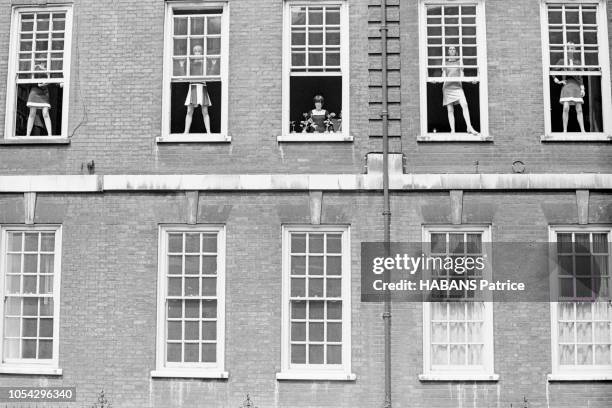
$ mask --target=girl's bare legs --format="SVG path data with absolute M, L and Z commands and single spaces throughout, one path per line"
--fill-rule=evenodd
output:
M 29 111 L 29 115 L 27 121 L 27 125 L 26 136 L 30 136 L 32 131 L 36 115 L 37 109 L 30 106 Z
M 212 133 L 210 131 L 210 119 L 207 106 L 201 106 L 203 118 L 205 126 L 206 133 L 208 134 Z
M 581 131 L 583 134 L 585 131 L 584 124 L 583 113 L 582 104 L 578 103 L 575 106 L 577 118 Z
M 562 122 L 563 120 L 563 132 L 565 133 L 567 132 L 569 115 L 569 102 L 564 102 L 563 105 Z
M 184 135 L 185 134 L 189 133 L 192 121 L 193 116 L 194 108 L 193 104 L 189 104 L 188 106 L 187 104 L 187 111 L 185 119 Z
M 42 113 L 46 128 L 49 137 L 50 136 L 52 135 L 52 127 L 51 120 L 49 114 L 49 108 L 45 108 L 47 107 L 43 108 L 42 109 Z
M 470 119 L 469 110 L 467 103 L 467 102 L 464 98 L 460 100 L 460 105 L 462 109 L 463 116 L 466 124 L 467 132 L 473 134 L 478 134 L 478 132 L 472 127 Z
M 450 125 L 451 133 L 455 133 L 455 126 L 454 107 L 452 103 L 447 105 L 447 109 L 449 125 Z

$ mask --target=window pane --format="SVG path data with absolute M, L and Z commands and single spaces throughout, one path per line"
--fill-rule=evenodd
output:
M 306 325 L 307 324 L 298 322 L 299 323 L 292 323 L 291 326 L 291 341 L 305 341 L 306 339 Z
M 209 17 L 207 21 L 207 34 L 212 35 L 217 35 L 221 34 L 221 17 L 219 16 L 217 17 Z
M 327 364 L 341 364 L 342 362 L 342 346 L 338 345 L 328 345 L 327 348 Z
M 306 257 L 302 256 L 292 256 L 291 259 L 291 274 L 294 275 L 305 275 L 306 271 Z
M 291 304 L 291 318 L 294 319 L 305 319 L 306 317 L 306 302 L 300 301 L 292 301 Z
M 305 364 L 306 362 L 306 346 L 304 345 L 300 345 L 292 344 L 291 347 L 291 363 L 298 364 Z
M 309 348 L 309 364 L 323 364 L 324 362 L 324 346 L 322 345 L 310 345 Z
M 306 234 L 291 234 L 291 252 L 294 253 L 305 253 L 306 251 Z
M 53 340 L 40 340 L 38 346 L 39 347 L 38 352 L 38 358 L 41 359 L 51 359 L 52 357 Z
M 200 294 L 199 285 L 199 279 L 197 278 L 186 278 L 185 280 L 184 278 L 185 286 L 184 290 L 185 296 L 197 296 Z
M 309 262 L 309 272 L 308 270 L 309 275 L 323 275 L 324 269 L 324 257 L 322 256 L 309 256 L 308 260 Z
M 174 20 L 174 34 L 177 35 L 187 35 L 187 26 L 188 26 L 187 22 L 187 18 L 183 18 L 183 17 L 179 18 L 175 17 Z
M 181 362 L 182 360 L 182 344 L 180 343 L 168 343 L 167 346 L 167 355 L 166 357 L 168 362 Z
M 199 343 L 185 343 L 184 346 L 184 361 L 187 362 L 199 362 L 200 360 L 199 356 L 200 350 Z
M 323 301 L 310 301 L 309 304 L 309 319 L 313 320 L 314 319 L 324 319 L 324 309 L 325 305 Z
M 202 362 L 209 363 L 216 362 L 216 344 L 212 343 L 203 343 L 202 346 Z
M 202 322 L 202 340 L 216 340 L 217 338 L 217 326 L 216 322 Z

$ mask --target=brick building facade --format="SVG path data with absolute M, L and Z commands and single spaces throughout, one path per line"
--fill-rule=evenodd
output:
M 0 154 L 0 279 L 3 298 L 1 386 L 77 386 L 77 406 L 91 405 L 101 388 L 115 407 L 238 407 L 248 393 L 258 407 L 382 407 L 384 377 L 382 304 L 360 302 L 360 243 L 383 240 L 380 154 L 382 130 L 381 6 L 378 0 L 318 1 L 249 0 L 209 1 L 134 0 L 112 1 L 0 0 L 0 78 Z M 448 234 L 488 234 L 494 242 L 546 242 L 568 233 L 573 243 L 583 235 L 592 245 L 604 236 L 609 266 L 612 219 L 612 180 L 610 60 L 612 1 L 409 1 L 387 0 L 391 166 L 392 241 L 419 241 L 429 229 Z M 392 336 L 393 404 L 397 407 L 520 407 L 526 397 L 529 407 L 609 407 L 612 403 L 612 308 L 593 318 L 555 320 L 554 305 L 537 302 L 493 304 L 490 336 L 484 336 L 481 359 L 492 362 L 488 370 L 470 372 L 428 368 L 424 358 L 437 359 L 424 338 L 430 328 L 421 303 L 393 303 Z M 325 290 L 323 354 L 328 364 L 295 370 L 302 349 L 290 327 L 298 306 L 289 274 L 295 253 L 312 254 L 320 234 L 325 234 Z M 175 131 L 175 97 L 183 108 L 185 78 L 171 74 L 182 37 L 188 37 L 187 58 L 195 41 L 206 41 L 206 62 L 219 54 L 220 71 L 208 64 L 213 135 Z M 464 88 L 477 125 L 478 136 L 463 133 L 458 107 L 456 135 L 429 123 L 437 109 L 436 94 L 446 49 L 456 38 L 466 67 Z M 48 40 L 45 69 L 51 69 L 61 32 L 64 65 L 48 76 L 54 137 L 44 136 L 44 120 L 37 118 L 40 135 L 21 135 L 19 91 L 36 87 L 35 52 L 23 43 Z M 339 95 L 325 97 L 343 111 L 344 131 L 317 134 L 290 132 L 293 99 L 301 83 L 316 85 L 325 80 Z M 339 64 L 333 68 L 297 69 L 290 44 L 307 24 L 294 19 L 304 6 L 309 19 L 325 6 L 323 29 L 340 33 Z M 561 115 L 552 76 L 561 69 L 583 78 L 586 133 L 576 132 L 575 107 L 570 108 L 570 132 L 559 132 Z M 187 257 L 199 256 L 197 364 L 186 364 L 189 291 Z M 567 46 L 556 47 L 553 33 L 561 33 L 564 45 L 578 32 L 584 76 L 552 66 L 554 52 L 567 56 Z M 594 330 L 589 340 L 572 339 L 573 364 L 562 363 L 569 346 L 556 333 L 562 323 Z M 180 301 L 178 365 L 167 345 L 171 301 Z M 205 279 L 214 279 L 216 315 L 205 317 Z M 182 258 L 179 295 L 172 297 L 172 256 Z M 496 265 L 492 274 L 501 279 L 512 277 L 512 265 Z M 216 277 L 203 273 L 206 258 L 216 256 Z M 198 251 L 189 251 L 188 234 L 199 235 Z M 199 19 L 206 20 L 204 34 L 191 37 Z M 342 296 L 330 296 L 335 280 L 342 283 Z M 54 288 L 42 289 L 44 274 L 52 275 Z M 38 299 L 36 313 L 25 312 L 29 299 Z M 27 335 L 26 320 L 36 320 L 35 335 Z M 330 317 L 336 301 L 342 304 L 341 317 Z M 29 51 L 31 74 L 19 64 Z M 337 276 L 332 271 L 333 257 L 343 260 Z M 469 74 L 470 51 L 476 53 L 474 73 Z M 342 325 L 342 334 L 332 339 L 333 324 Z M 40 280 L 27 290 L 28 272 Z M 325 369 L 333 359 L 340 359 L 339 369 Z M 304 358 L 316 360 L 318 349 L 310 349 Z M 54 312 L 42 312 L 50 295 Z M 178 27 L 194 15 L 185 34 Z M 453 363 L 452 340 L 445 351 Z M 11 298 L 19 305 L 14 315 L 10 310 Z M 28 255 L 38 260 L 29 272 Z M 12 276 L 19 280 L 16 288 L 8 288 Z M 315 297 L 303 301 L 312 310 Z M 310 243 L 297 252 L 302 238 Z M 217 327 L 203 334 L 210 321 Z M 28 356 L 26 343 L 36 344 Z M 38 28 L 23 28 L 32 20 Z M 14 335 L 10 319 L 18 321 Z

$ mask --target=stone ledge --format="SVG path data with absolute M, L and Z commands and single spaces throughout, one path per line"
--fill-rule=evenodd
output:
M 47 192 L 92 192 L 115 191 L 318 191 L 377 191 L 382 189 L 382 175 L 376 171 L 371 174 L 293 174 L 175 175 L 60 175 L 0 176 L 0 193 Z M 435 191 L 464 190 L 469 191 L 520 190 L 612 190 L 612 174 L 402 174 L 397 171 L 399 164 L 390 174 L 389 184 L 392 191 Z

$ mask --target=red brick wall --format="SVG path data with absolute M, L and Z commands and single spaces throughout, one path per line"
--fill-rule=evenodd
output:
M 277 143 L 281 127 L 281 82 L 282 2 L 278 0 L 251 0 L 231 1 L 230 10 L 229 128 L 232 144 L 156 145 L 155 137 L 160 136 L 164 3 L 160 0 L 129 0 L 102 5 L 99 1 L 84 0 L 75 3 L 69 129 L 72 139 L 70 146 L 0 146 L 0 174 L 79 174 L 83 162 L 95 160 L 97 172 L 106 174 L 137 173 L 301 173 L 319 172 L 350 173 L 361 172 L 365 153 L 381 150 L 380 91 L 380 44 L 378 29 L 380 14 L 377 0 L 350 1 L 351 130 L 355 139 L 354 143 L 308 144 Z M 539 5 L 534 0 L 518 0 L 509 5 L 505 0 L 486 1 L 490 133 L 495 138 L 493 143 L 416 143 L 419 126 L 418 22 L 416 1 L 389 0 L 390 131 L 393 150 L 406 153 L 408 172 L 475 172 L 475 161 L 480 172 L 510 172 L 513 160 L 525 161 L 528 172 L 611 172 L 612 152 L 608 143 L 541 143 L 539 139 L 543 132 L 543 105 Z M 11 0 L 0 0 L 0 78 L 6 78 Z M 4 124 L 6 81 L 0 81 L 0 124 Z M 612 16 L 612 1 L 607 12 Z
M 309 223 L 307 193 L 238 193 L 208 194 L 201 196 L 199 223 L 225 223 L 227 231 L 226 332 L 226 368 L 230 374 L 229 380 L 150 379 L 150 372 L 155 366 L 157 256 L 158 223 L 185 223 L 187 203 L 183 194 L 112 194 L 96 195 L 38 195 L 36 223 L 63 223 L 60 358 L 63 377 L 0 375 L 2 385 L 77 385 L 80 405 L 92 402 L 96 392 L 103 387 L 115 407 L 237 407 L 248 391 L 259 407 L 379 407 L 383 399 L 383 357 L 382 304 L 360 303 L 360 242 L 382 240 L 382 198 L 377 194 L 324 193 L 322 223 L 351 224 L 352 282 L 352 365 L 358 379 L 354 382 L 303 381 L 277 382 L 274 374 L 280 370 L 281 223 Z M 480 408 L 517 406 L 526 395 L 531 407 L 608 407 L 612 401 L 611 383 L 549 383 L 545 378 L 551 369 L 549 304 L 545 303 L 495 304 L 495 371 L 501 376 L 498 383 L 447 382 L 421 383 L 416 376 L 422 372 L 422 305 L 417 303 L 393 303 L 393 387 L 395 407 L 454 408 L 462 406 Z M 574 193 L 465 193 L 466 222 L 491 222 L 494 241 L 547 240 L 549 219 L 557 212 L 547 207 L 547 203 L 574 204 Z M 407 193 L 392 195 L 392 240 L 420 240 L 422 223 L 432 223 L 422 208 L 448 202 L 447 193 Z M 468 210 L 477 202 L 488 207 L 488 220 L 472 220 Z M 612 223 L 612 211 L 592 215 L 594 223 Z M 21 213 L 3 217 L 2 223 L 22 223 Z M 512 269 L 500 267 L 493 273 L 504 279 Z M 15 198 L 1 200 L 2 209 L 10 207 Z M 602 194 L 593 196 L 595 202 L 611 198 Z

